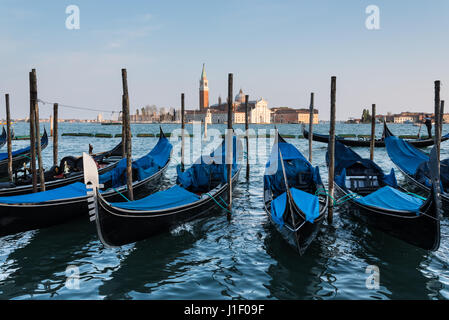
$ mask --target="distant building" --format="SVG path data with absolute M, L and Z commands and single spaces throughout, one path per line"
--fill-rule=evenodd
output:
M 185 110 L 185 116 L 186 122 L 198 121 L 202 122 L 206 121 L 213 124 L 227 123 L 227 114 L 228 104 L 227 102 L 223 103 L 220 96 L 218 99 L 218 103 L 209 106 L 209 90 L 204 63 L 201 76 L 199 91 L 199 110 Z M 271 112 L 268 106 L 268 102 L 262 98 L 256 100 L 248 101 L 248 119 L 249 123 L 257 124 L 264 123 L 270 123 L 271 119 Z M 232 105 L 233 123 L 245 123 L 245 96 L 241 88 Z
M 99 123 L 103 122 L 103 118 L 102 113 L 99 113 L 97 116 L 97 122 Z
M 199 108 L 201 112 L 202 112 L 206 111 L 204 110 L 209 107 L 209 94 L 208 81 L 206 75 L 205 68 L 205 64 L 203 64 L 203 67 L 200 81 L 199 100 Z
M 271 108 L 271 122 L 276 123 L 298 123 L 309 124 L 310 114 L 309 109 L 296 109 L 288 107 L 280 107 L 276 108 Z M 318 114 L 318 110 L 314 108 L 313 120 L 313 124 L 318 124 L 319 122 Z

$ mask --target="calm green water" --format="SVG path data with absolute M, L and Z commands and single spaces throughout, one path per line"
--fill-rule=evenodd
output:
M 281 238 L 270 225 L 264 212 L 262 199 L 264 156 L 259 163 L 252 166 L 250 180 L 246 182 L 244 168 L 234 194 L 233 219 L 229 222 L 224 213 L 183 225 L 170 232 L 153 237 L 144 241 L 117 249 L 107 249 L 99 242 L 94 225 L 86 219 L 47 229 L 27 232 L 0 238 L 0 299 L 444 299 L 449 298 L 449 258 L 448 243 L 449 225 L 447 217 L 442 222 L 442 241 L 440 249 L 433 253 L 418 249 L 367 227 L 338 210 L 331 226 L 324 224 L 317 238 L 303 257 L 299 257 Z M 117 143 L 119 139 L 60 137 L 59 155 L 78 155 L 88 150 L 88 143 L 93 144 L 96 152 L 109 149 Z M 120 133 L 120 126 L 103 126 L 95 124 L 60 124 L 60 132 L 101 132 Z M 314 143 L 314 165 L 319 165 L 323 180 L 327 182 L 327 172 L 324 160 L 326 144 Z M 380 273 L 380 289 L 366 289 L 366 268 L 371 265 L 379 266 Z M 154 146 L 156 138 L 137 138 L 133 139 L 133 156 L 141 156 Z M 369 134 L 371 126 L 337 124 L 337 133 Z M 386 171 L 393 167 L 384 149 L 376 149 L 375 160 Z M 412 125 L 390 125 L 395 134 L 416 134 L 419 128 Z M 72 267 L 79 268 L 79 289 L 65 283 Z M 134 135 L 140 132 L 158 133 L 159 125 L 133 125 L 132 130 Z M 165 188 L 174 183 L 176 160 L 172 162 L 161 187 Z M 300 134 L 300 125 L 279 125 L 280 134 Z M 289 139 L 307 156 L 307 140 Z M 48 168 L 52 160 L 52 142 L 42 154 Z M 18 123 L 15 128 L 16 135 L 28 134 L 28 126 Z M 442 158 L 449 158 L 449 148 L 446 141 L 442 146 Z M 315 125 L 315 132 L 326 133 L 328 125 Z M 368 148 L 356 148 L 357 152 L 366 157 L 370 155 Z M 27 141 L 14 141 L 14 149 L 27 145 Z M 179 125 L 162 125 L 165 132 L 170 132 Z M 254 126 L 255 129 L 269 129 L 275 126 Z M 224 126 L 209 126 L 209 131 L 214 128 L 223 131 Z M 271 148 L 270 139 L 264 142 L 267 149 Z

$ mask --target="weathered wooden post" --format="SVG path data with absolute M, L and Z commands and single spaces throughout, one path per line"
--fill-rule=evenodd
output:
M 440 139 L 441 141 L 440 132 L 440 82 L 438 79 L 434 84 L 435 88 L 434 100 L 435 102 L 434 118 L 435 122 L 435 138 L 434 136 L 435 141 L 436 149 L 437 147 L 438 162 L 440 162 Z
M 53 120 L 53 116 L 51 114 L 49 119 L 50 127 L 50 135 L 52 138 L 53 134 L 53 124 L 54 124 Z
M 53 164 L 54 166 L 58 166 L 58 103 L 54 103 L 53 108 Z
M 5 94 L 6 110 L 7 139 L 7 143 L 8 163 L 8 173 L 9 181 L 13 183 L 12 154 L 12 149 L 11 132 L 11 128 L 10 109 L 10 105 L 9 94 Z
M 37 103 L 37 82 L 34 71 L 29 72 L 30 96 L 30 156 L 30 168 L 32 177 L 33 193 L 37 192 L 37 182 L 36 161 L 36 140 L 35 133 L 36 135 L 35 122 L 35 106 Z
M 185 149 L 185 104 L 185 96 L 183 92 L 181 95 L 181 131 L 182 135 L 181 142 L 181 170 L 183 173 L 184 169 L 184 165 Z
M 227 129 L 226 138 L 227 142 L 226 147 L 226 155 L 225 160 L 226 158 L 228 189 L 228 220 L 231 216 L 232 206 L 232 179 L 233 149 L 233 132 L 232 128 L 233 116 L 232 104 L 233 96 L 233 75 L 231 72 L 228 76 L 228 100 Z
M 132 181 L 133 183 L 132 172 L 132 153 L 131 132 L 130 125 L 129 104 L 129 100 L 127 78 L 127 73 L 126 69 L 122 69 L 122 74 L 123 96 L 123 115 L 125 130 L 125 134 L 127 166 L 127 179 L 128 197 L 130 201 L 134 200 L 133 192 L 133 188 Z
M 374 104 L 372 104 L 372 108 L 371 127 L 371 131 L 370 150 L 370 160 L 373 161 L 374 159 L 375 138 L 376 117 L 376 105 Z
M 250 171 L 249 158 L 250 155 L 249 150 L 249 131 L 248 133 L 249 127 L 249 112 L 248 107 L 249 99 L 249 95 L 245 95 L 245 130 L 246 150 L 247 154 L 246 159 L 246 179 L 249 180 Z
M 35 128 L 36 132 L 35 136 L 36 146 L 37 150 L 36 150 L 39 168 L 38 169 L 39 173 L 40 191 L 45 191 L 45 184 L 44 171 L 42 159 L 42 154 L 40 139 L 40 125 L 39 108 L 37 98 L 37 87 L 36 70 L 32 68 L 32 72 L 34 80 L 33 80 L 36 84 L 35 88 L 36 88 L 36 97 L 34 109 L 35 113 Z
M 312 147 L 313 139 L 313 128 L 314 108 L 314 94 L 312 91 L 310 99 L 310 103 L 309 112 L 310 112 L 309 117 L 309 162 L 312 163 L 312 155 L 313 151 Z
M 334 192 L 334 181 L 335 159 L 335 136 L 336 106 L 336 78 L 334 75 L 331 79 L 331 97 L 330 114 L 330 118 L 329 147 L 328 145 L 329 153 L 329 174 L 328 178 L 329 188 L 329 195 L 330 195 L 328 211 L 328 223 L 332 225 L 333 219 L 333 208 L 334 202 L 333 204 Z
M 441 100 L 440 105 L 440 123 L 439 121 L 440 125 L 440 141 L 442 137 L 442 132 L 444 120 L 443 121 L 444 111 L 444 104 L 445 104 L 444 100 Z
M 123 105 L 125 104 L 124 99 L 125 99 L 123 94 L 122 97 L 122 111 L 119 113 L 121 113 L 122 127 L 122 158 L 125 158 L 126 156 L 126 122 L 123 111 Z

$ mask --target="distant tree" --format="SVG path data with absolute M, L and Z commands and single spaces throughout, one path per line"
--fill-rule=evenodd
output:
M 372 118 L 368 109 L 363 109 L 361 120 L 362 123 L 369 123 L 371 122 L 371 118 Z

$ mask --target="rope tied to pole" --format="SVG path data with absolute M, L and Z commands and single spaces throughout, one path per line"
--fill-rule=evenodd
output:
M 124 195 L 119 191 L 117 189 L 113 188 L 112 188 L 114 191 L 120 195 L 129 202 L 131 202 L 131 200 L 130 200 Z

